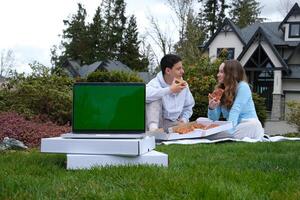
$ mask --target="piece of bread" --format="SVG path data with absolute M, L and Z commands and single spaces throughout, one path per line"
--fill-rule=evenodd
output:
M 207 124 L 203 124 L 194 122 L 190 122 L 192 123 L 185 124 L 178 126 L 176 126 L 172 128 L 173 132 L 181 134 L 187 134 L 195 130 L 195 129 L 199 129 L 206 130 L 217 127 L 220 125 L 213 123 Z
M 218 88 L 214 90 L 213 93 L 212 93 L 208 95 L 210 98 L 214 98 L 215 100 L 220 101 L 222 97 L 224 90 L 220 88 Z
M 186 86 L 187 83 L 185 83 L 187 82 L 182 79 L 176 78 L 175 77 L 175 82 L 177 85 Z

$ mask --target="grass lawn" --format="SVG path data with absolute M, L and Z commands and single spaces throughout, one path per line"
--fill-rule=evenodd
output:
M 156 150 L 167 153 L 169 157 L 169 168 L 142 166 L 97 168 L 90 170 L 67 171 L 65 168 L 66 158 L 64 154 L 42 154 L 37 150 L 0 152 L 0 199 L 103 199 L 252 199 L 276 199 L 280 200 L 293 199 L 300 199 L 300 142 L 254 143 L 229 143 L 211 144 L 183 145 L 157 146 Z

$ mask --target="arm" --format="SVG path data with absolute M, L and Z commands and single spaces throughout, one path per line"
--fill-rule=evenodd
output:
M 208 118 L 214 121 L 215 121 L 219 120 L 221 112 L 221 107 L 219 106 L 214 109 L 212 109 L 208 108 Z
M 193 112 L 193 110 L 192 109 L 195 104 L 195 103 L 194 99 L 189 89 L 186 89 L 189 91 L 187 91 L 184 105 L 183 110 L 181 114 L 181 120 L 186 123 L 187 122 L 188 122 L 190 117 L 192 116 Z
M 242 82 L 241 84 L 240 82 L 234 102 L 230 110 L 229 115 L 228 121 L 232 121 L 234 127 L 236 126 L 238 122 L 239 116 L 243 107 L 247 104 L 249 98 L 251 98 L 251 91 L 249 85 L 246 83 Z
M 221 100 L 218 100 L 214 97 L 209 94 L 208 97 L 209 102 L 208 103 L 208 118 L 211 120 L 215 121 L 219 120 L 221 112 L 220 101 Z
M 171 85 L 167 87 L 161 87 L 161 86 L 157 78 L 149 82 L 146 87 L 146 103 L 148 103 L 161 99 L 162 97 L 172 93 L 179 93 L 187 87 L 186 84 L 186 82 L 184 85 L 176 83 L 176 79 L 174 79 Z
M 164 96 L 171 93 L 171 91 L 169 87 L 163 88 L 156 84 L 150 82 L 146 87 L 146 103 L 149 103 L 160 99 Z

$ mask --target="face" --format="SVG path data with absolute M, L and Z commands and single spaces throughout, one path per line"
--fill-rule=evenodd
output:
M 183 66 L 181 61 L 175 64 L 174 65 L 171 70 L 171 68 L 166 68 L 166 74 L 168 75 L 172 78 L 180 78 L 178 79 L 182 78 L 182 77 L 184 73 L 184 71 Z
M 225 74 L 224 73 L 224 68 L 225 64 L 223 63 L 219 66 L 219 70 L 217 75 L 218 81 L 218 83 L 223 83 Z

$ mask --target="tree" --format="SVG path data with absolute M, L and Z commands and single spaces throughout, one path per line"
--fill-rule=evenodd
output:
M 160 26 L 157 20 L 157 19 L 152 16 L 149 16 L 149 20 L 151 25 L 151 29 L 147 31 L 147 33 L 153 41 L 159 48 L 163 54 L 164 55 L 165 55 L 171 52 L 174 43 L 173 42 L 172 37 L 168 31 L 164 31 Z
M 91 52 L 91 56 L 93 59 L 94 60 L 102 60 L 106 59 L 107 55 L 107 51 L 104 45 L 103 33 L 104 31 L 104 24 L 105 22 L 102 16 L 101 10 L 102 12 L 102 7 L 99 6 L 96 10 L 96 12 L 93 18 L 93 22 L 89 25 L 89 30 L 90 36 L 89 40 L 91 41 L 92 50 Z
M 259 16 L 261 12 L 261 8 L 259 2 L 255 0 L 233 0 L 232 4 L 231 5 L 230 16 L 233 22 L 241 28 L 243 28 L 254 23 L 258 22 L 262 22 L 264 20 L 261 18 L 259 18 Z
M 181 42 L 184 38 L 184 34 L 185 34 L 188 21 L 188 16 L 191 11 L 195 0 L 167 0 L 167 3 L 173 11 L 174 11 L 179 23 L 179 41 Z
M 204 31 L 203 31 L 205 26 L 203 23 L 203 19 L 199 18 L 194 15 L 192 10 L 191 9 L 189 15 L 188 13 L 186 28 L 185 26 L 185 31 L 183 40 L 178 42 L 175 46 L 176 53 L 180 55 L 183 58 L 190 63 L 194 63 L 200 58 L 201 54 L 198 45 L 203 43 L 206 35 Z
M 119 60 L 130 67 L 130 68 L 135 70 L 138 71 L 147 71 L 147 67 L 149 63 L 146 57 L 141 55 L 139 51 L 139 48 L 140 42 L 138 39 L 138 34 L 137 29 L 136 18 L 132 15 L 129 20 L 129 22 L 125 31 L 122 44 L 121 46 L 121 50 L 119 56 Z
M 229 6 L 226 4 L 225 0 L 197 0 L 205 5 L 204 6 L 203 14 L 201 9 L 199 15 L 203 15 L 206 22 L 207 26 L 207 28 L 206 28 L 209 33 L 210 36 L 213 35 L 216 30 L 220 25 L 224 19 L 226 10 Z
M 79 65 L 88 64 L 101 60 L 101 61 L 109 59 L 122 61 L 134 69 L 139 70 L 145 69 L 145 66 L 149 61 L 139 53 L 139 45 L 137 27 L 135 17 L 131 17 L 130 21 L 127 23 L 127 18 L 125 15 L 125 11 L 126 5 L 124 0 L 103 0 L 101 4 L 97 7 L 96 12 L 91 23 L 86 23 L 85 19 L 87 14 L 85 8 L 80 4 L 78 4 L 78 12 L 70 18 L 72 19 L 64 20 L 64 24 L 68 27 L 63 31 L 62 40 L 60 47 L 61 51 L 61 55 L 58 55 L 58 48 L 54 46 L 51 50 L 52 54 L 52 62 L 57 67 L 52 71 L 60 75 L 62 70 L 58 70 L 67 59 L 80 61 Z
M 103 33 L 104 41 L 103 45 L 107 52 L 106 58 L 110 59 L 118 59 L 118 54 L 119 54 L 126 23 L 125 10 L 126 5 L 125 4 L 124 0 L 104 0 L 102 4 L 102 8 L 105 8 L 104 16 L 105 22 Z
M 62 49 L 62 53 L 59 57 L 57 54 L 57 48 L 52 49 L 52 62 L 57 66 L 61 66 L 68 58 L 79 61 L 81 65 L 82 64 L 90 63 L 92 58 L 90 57 L 92 49 L 89 42 L 89 35 L 85 20 L 87 14 L 85 9 L 82 4 L 78 3 L 78 10 L 76 14 L 71 17 L 71 19 L 63 21 L 64 25 L 68 27 L 63 31 L 61 45 Z
M 9 75 L 12 71 L 13 65 L 14 67 L 15 58 L 12 50 L 7 50 L 3 49 L 1 52 L 0 59 L 0 77 L 8 77 Z

